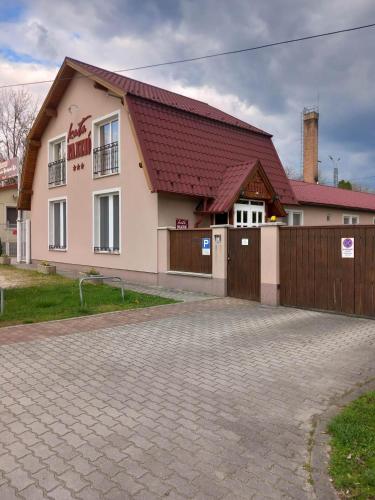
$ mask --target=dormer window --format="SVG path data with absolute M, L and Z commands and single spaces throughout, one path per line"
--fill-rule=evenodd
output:
M 94 129 L 94 139 L 93 162 L 93 174 L 95 178 L 119 173 L 119 114 L 117 113 L 109 117 L 97 120 L 93 123 Z
M 49 152 L 48 175 L 48 181 L 49 187 L 55 187 L 67 184 L 66 183 L 66 136 L 64 135 L 49 142 Z

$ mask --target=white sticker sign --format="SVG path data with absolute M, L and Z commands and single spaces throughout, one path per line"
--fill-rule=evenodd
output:
M 354 258 L 354 238 L 341 238 L 341 252 L 342 258 Z
M 242 246 L 247 246 L 249 245 L 249 241 L 248 238 L 242 238 L 241 242 Z

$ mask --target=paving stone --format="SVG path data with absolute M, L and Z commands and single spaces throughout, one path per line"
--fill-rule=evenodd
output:
M 117 312 L 110 315 L 0 329 L 0 385 L 2 389 L 0 414 L 0 499 L 15 498 L 17 491 L 11 483 L 24 487 L 17 498 L 39 499 L 42 492 L 50 498 L 74 498 L 84 500 L 127 498 L 159 499 L 258 498 L 292 498 L 303 500 L 310 499 L 306 473 L 301 466 L 308 459 L 306 446 L 312 416 L 325 410 L 334 397 L 375 376 L 375 330 L 373 321 L 292 309 L 263 307 L 253 303 L 226 298 L 192 302 L 145 310 Z

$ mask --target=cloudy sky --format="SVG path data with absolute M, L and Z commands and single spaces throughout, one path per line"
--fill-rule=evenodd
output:
M 0 85 L 52 78 L 66 55 L 113 70 L 236 49 L 375 22 L 375 0 L 216 0 L 12 0 L 0 0 Z M 375 66 L 374 62 L 375 28 L 337 36 L 208 60 L 128 73 L 132 77 L 203 100 L 271 133 L 284 165 L 300 170 L 300 153 L 301 113 L 303 108 L 320 104 L 320 158 L 323 177 L 330 182 L 332 178 L 332 163 L 327 156 L 339 157 L 340 178 L 353 178 L 358 183 L 375 187 Z M 48 91 L 49 85 L 30 86 L 30 91 L 42 97 Z

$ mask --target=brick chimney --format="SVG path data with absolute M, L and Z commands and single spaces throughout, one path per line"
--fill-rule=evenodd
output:
M 314 183 L 318 183 L 318 126 L 319 114 L 316 110 L 304 109 L 303 116 L 303 178 L 305 182 Z

